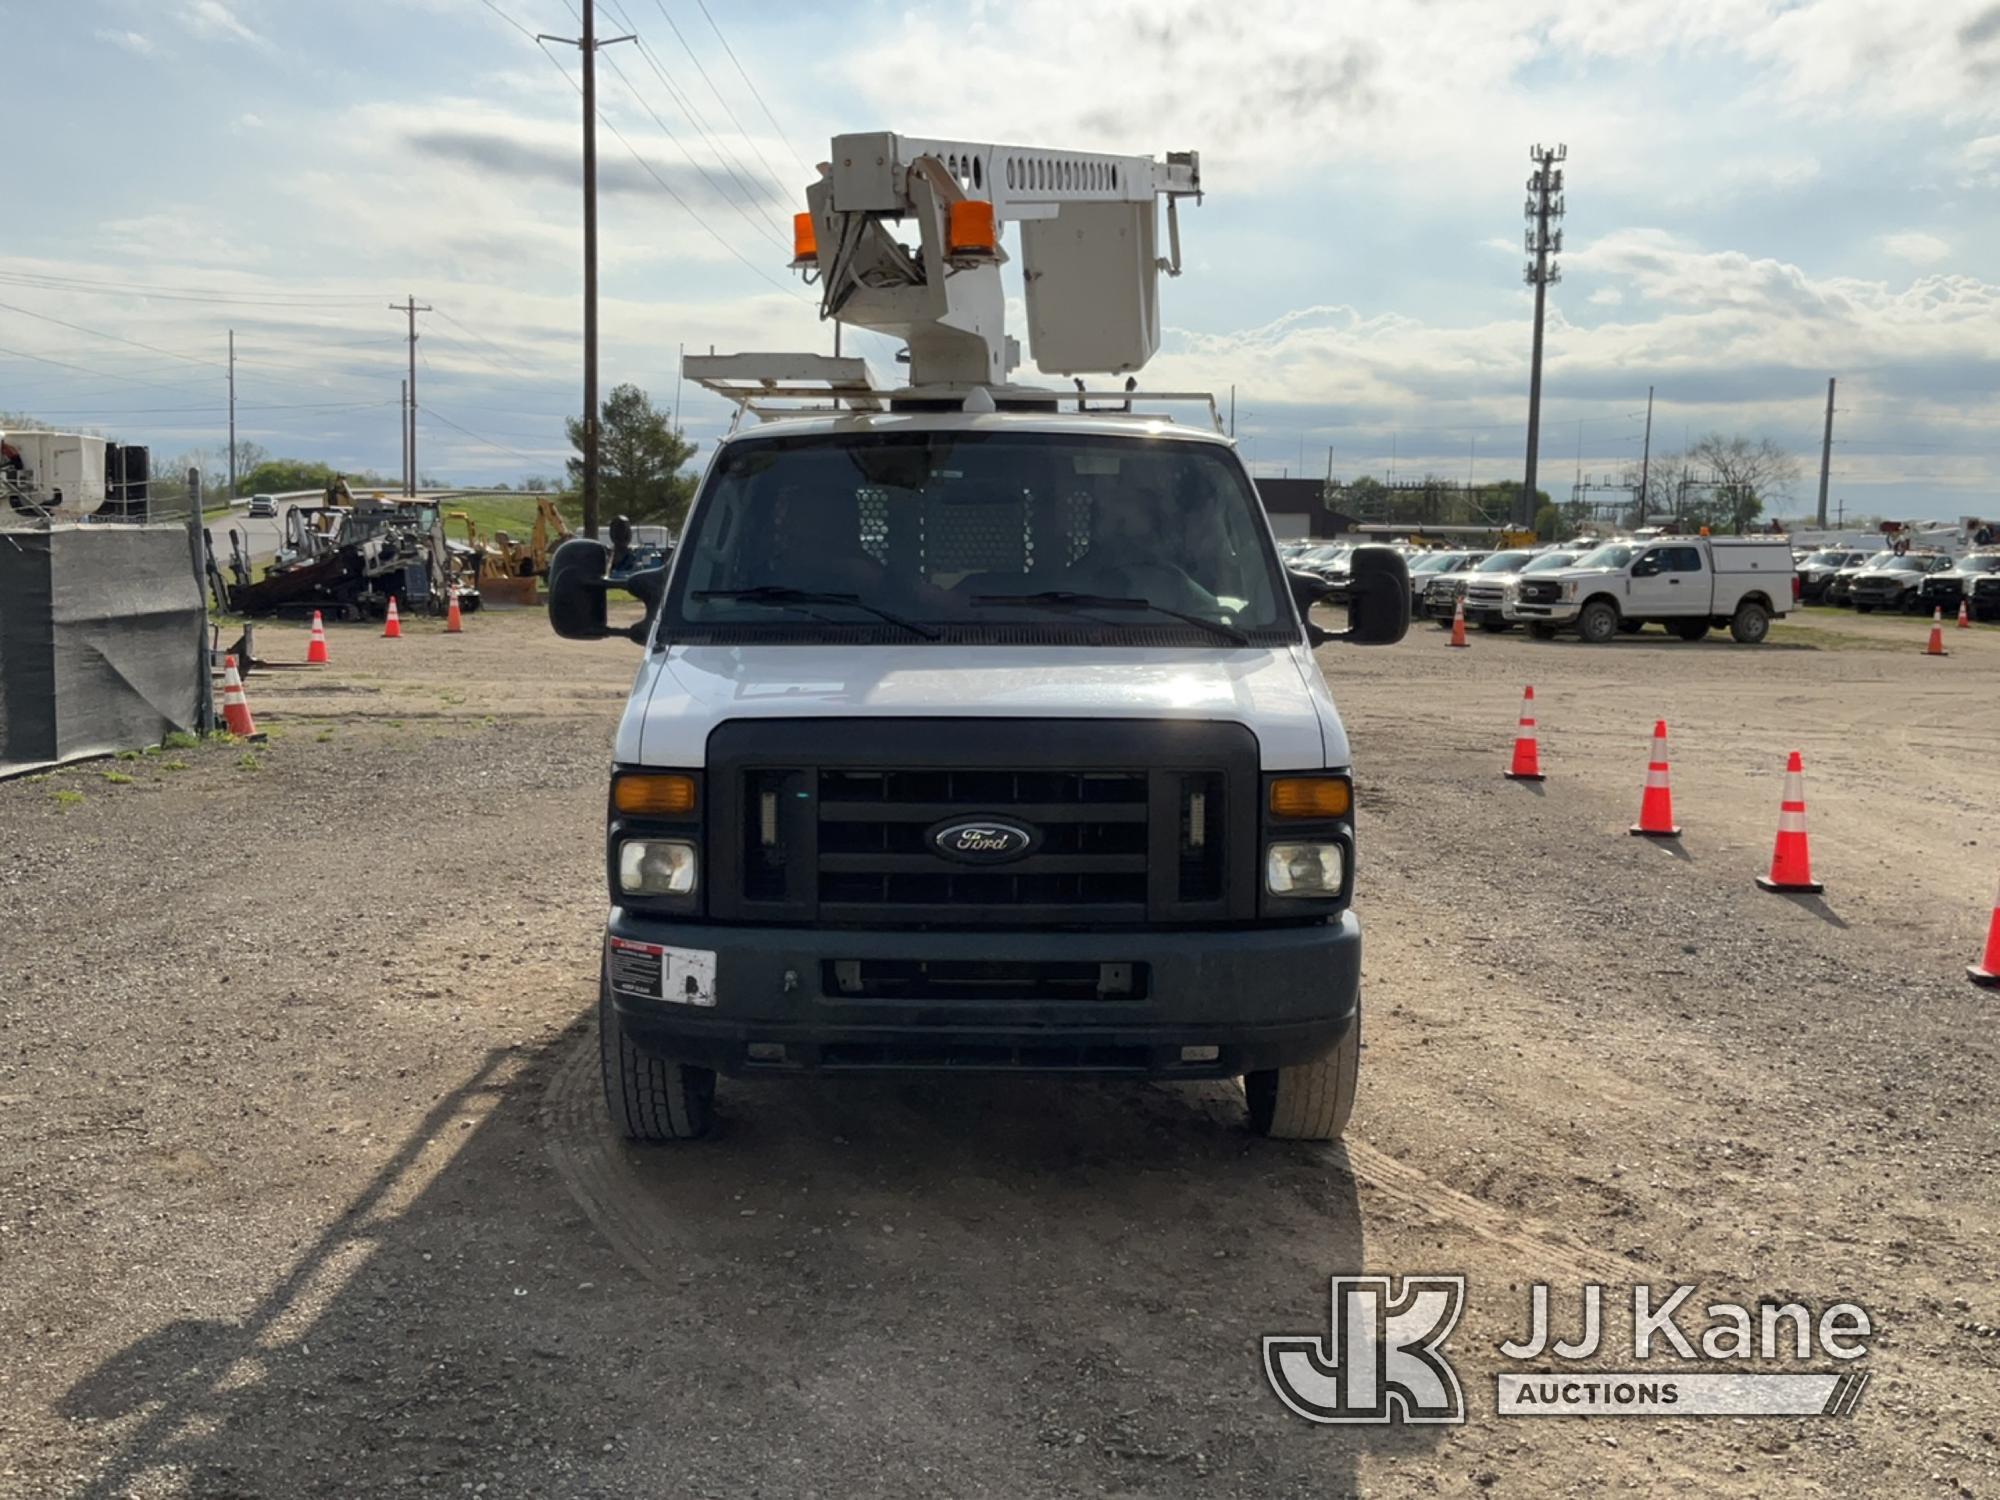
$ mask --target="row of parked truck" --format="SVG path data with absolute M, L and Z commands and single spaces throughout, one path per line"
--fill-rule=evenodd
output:
M 1806 554 L 1797 563 L 1804 601 L 1853 608 L 1860 613 L 1895 611 L 1924 615 L 1936 610 L 1955 617 L 1962 603 L 1976 620 L 2000 619 L 2000 549 L 1987 549 L 1956 557 L 1932 549 L 1866 549 L 1833 547 Z
M 1540 639 L 1569 631 L 1594 644 L 1656 624 L 1684 640 L 1700 640 L 1713 629 L 1727 629 L 1738 643 L 1755 644 L 1800 600 L 1801 582 L 1790 545 L 1784 537 L 1725 538 L 1660 536 L 1593 543 L 1500 549 L 1408 550 L 1412 614 L 1448 627 L 1461 609 L 1466 623 L 1494 633 L 1522 625 Z M 1287 567 L 1317 584 L 1323 599 L 1338 603 L 1343 597 L 1345 560 L 1353 548 L 1337 543 L 1318 546 L 1288 544 Z

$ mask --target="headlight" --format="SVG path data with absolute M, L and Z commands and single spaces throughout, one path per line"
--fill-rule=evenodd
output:
M 636 895 L 678 895 L 693 892 L 696 883 L 697 855 L 693 843 L 676 840 L 625 840 L 619 847 L 619 885 L 624 893 Z
M 1578 586 L 1577 582 L 1569 581 L 1563 583 L 1561 587 L 1561 595 L 1564 600 L 1570 600 L 1576 597 Z
M 1266 889 L 1273 896 L 1328 898 L 1340 896 L 1345 886 L 1345 848 L 1338 842 L 1273 843 L 1267 847 Z

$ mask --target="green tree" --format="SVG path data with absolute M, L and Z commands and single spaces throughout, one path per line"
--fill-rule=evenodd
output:
M 623 514 L 636 523 L 663 524 L 679 531 L 694 493 L 695 477 L 680 472 L 695 455 L 696 447 L 673 428 L 668 413 L 654 406 L 645 390 L 628 383 L 617 386 L 601 404 L 599 432 L 599 501 L 602 520 Z M 579 418 L 566 422 L 569 441 L 581 454 L 583 425 Z M 581 488 L 582 462 L 580 455 L 567 461 L 570 488 Z
M 1543 503 L 1534 515 L 1533 528 L 1539 541 L 1556 542 L 1564 539 L 1569 529 L 1560 509 L 1552 503 Z

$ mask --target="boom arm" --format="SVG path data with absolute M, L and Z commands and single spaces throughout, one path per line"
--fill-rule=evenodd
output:
M 1197 153 L 1172 153 L 1165 160 L 902 136 L 880 132 L 835 137 L 830 161 L 807 193 L 816 246 L 807 266 L 816 266 L 823 284 L 822 315 L 906 340 L 913 386 L 947 388 L 1005 384 L 1019 352 L 1004 330 L 1000 229 L 1008 222 L 1020 223 L 1031 352 L 1044 373 L 1125 372 L 1141 368 L 1158 347 L 1158 273 L 1179 271 L 1177 200 L 1202 194 Z M 988 243 L 960 239 L 950 209 L 966 199 L 991 204 L 994 235 Z M 1170 257 L 1157 257 L 1157 198 L 1167 198 Z M 920 244 L 911 250 L 891 235 L 885 223 L 915 218 Z

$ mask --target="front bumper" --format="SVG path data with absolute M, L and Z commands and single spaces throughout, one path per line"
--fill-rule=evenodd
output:
M 1354 1021 L 1359 991 L 1360 929 L 1352 912 L 1321 923 L 1219 929 L 1074 932 L 915 931 L 730 926 L 664 920 L 614 908 L 607 938 L 714 954 L 713 1006 L 674 1003 L 612 987 L 613 1006 L 629 1038 L 643 1049 L 729 1074 L 817 1071 L 1033 1072 L 1216 1079 L 1309 1061 L 1334 1049 Z M 1022 978 L 1050 965 L 1128 966 L 1135 978 L 1130 996 L 1016 999 L 924 993 L 924 981 L 902 982 L 893 996 L 842 989 L 836 966 L 908 976 L 920 964 L 976 966 Z M 1214 1057 L 1183 1058 L 1183 1048 L 1215 1048 Z

